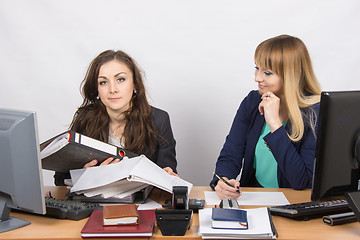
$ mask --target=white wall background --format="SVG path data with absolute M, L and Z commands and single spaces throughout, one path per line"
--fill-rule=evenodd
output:
M 161 0 L 105 0 L 101 1 L 75 0 L 52 1 L 48 0 L 0 0 L 0 107 L 37 111 L 39 134 L 41 142 L 67 129 L 74 113 L 82 101 L 79 87 L 89 63 L 96 55 L 107 49 L 121 49 L 131 55 L 145 72 L 149 99 L 152 104 L 169 112 L 177 145 L 178 170 L 181 177 L 198 185 L 207 185 L 211 178 L 217 157 L 226 137 L 239 104 L 249 91 L 256 88 L 253 75 L 254 69 L 253 55 L 256 47 L 263 40 L 284 33 L 300 37 L 309 48 L 317 76 L 324 90 L 349 90 L 360 89 L 359 67 L 360 63 L 360 0 L 311 0 L 291 1 L 283 0 L 263 1 Z M 45 185 L 52 185 L 52 172 L 45 171 Z

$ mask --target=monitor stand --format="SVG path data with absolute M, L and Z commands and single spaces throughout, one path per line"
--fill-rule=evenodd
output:
M 6 206 L 6 199 L 0 197 L 0 233 L 5 232 L 19 228 L 26 226 L 30 224 L 30 222 L 19 218 L 14 217 L 10 217 L 10 208 Z
M 356 191 L 354 192 L 349 192 L 345 193 L 345 196 L 348 203 L 350 207 L 355 214 L 359 222 L 360 220 L 360 191 Z

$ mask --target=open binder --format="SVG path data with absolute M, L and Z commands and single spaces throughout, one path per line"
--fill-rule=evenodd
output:
M 115 203 L 127 204 L 131 203 L 140 204 L 146 203 L 145 202 L 151 192 L 153 188 L 153 186 L 149 185 L 136 192 L 120 198 L 116 197 L 111 197 L 105 198 L 99 195 L 90 197 L 88 197 L 83 194 L 77 194 L 68 192 L 65 196 L 69 197 L 74 200 L 84 202 L 106 203 L 110 203 L 108 204 Z
M 113 198 L 111 197 L 121 198 L 135 193 L 148 186 L 153 186 L 171 193 L 174 186 L 188 186 L 188 194 L 193 186 L 194 185 L 176 176 L 174 176 L 169 174 L 142 154 L 141 156 L 130 158 L 125 158 L 117 163 L 107 165 L 88 168 L 71 170 L 70 173 L 73 185 L 69 191 L 78 195 L 82 194 L 89 198 L 94 197 Z

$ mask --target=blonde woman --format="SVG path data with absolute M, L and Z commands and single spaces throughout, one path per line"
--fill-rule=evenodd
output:
M 313 70 L 311 60 L 305 44 L 298 38 L 287 35 L 281 35 L 267 40 L 258 45 L 255 52 L 255 81 L 258 85 L 258 90 L 251 91 L 241 104 L 238 110 L 229 133 L 217 161 L 215 172 L 227 181 L 229 185 L 215 176 L 209 185 L 216 191 L 220 199 L 227 198 L 236 198 L 240 196 L 239 186 L 256 186 L 272 188 L 283 187 L 297 189 L 311 188 L 316 144 L 317 120 L 321 90 Z M 235 180 L 241 171 L 240 182 Z

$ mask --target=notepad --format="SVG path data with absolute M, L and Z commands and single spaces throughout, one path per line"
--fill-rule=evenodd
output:
M 247 212 L 247 211 L 239 209 L 214 208 L 212 210 L 212 228 L 219 229 L 248 229 Z

